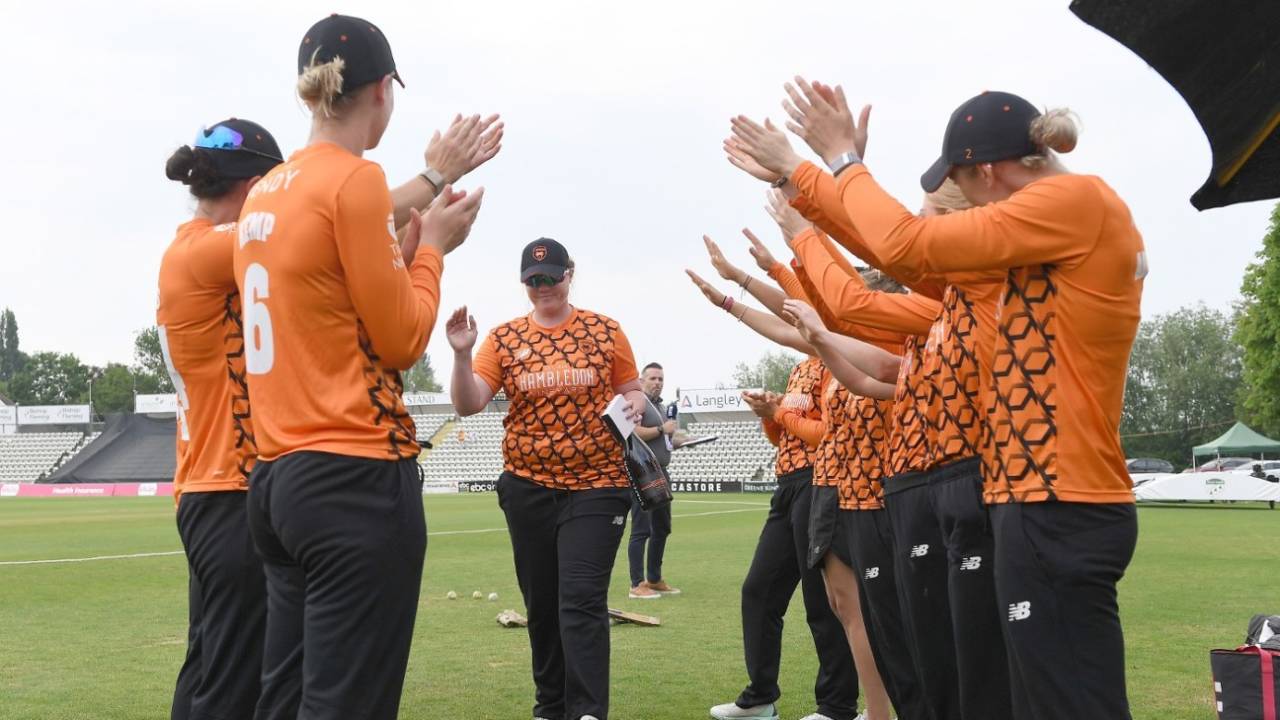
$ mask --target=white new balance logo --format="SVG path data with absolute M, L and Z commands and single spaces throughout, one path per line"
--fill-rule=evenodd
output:
M 624 525 L 625 521 L 625 516 L 615 516 L 613 519 L 612 524 L 617 525 Z
M 1031 614 L 1031 604 L 1028 600 L 1016 603 L 1009 604 L 1008 614 L 1010 622 L 1025 620 L 1029 618 Z
M 876 567 L 869 567 L 865 572 L 864 578 L 869 580 L 877 578 L 880 574 L 880 570 L 878 566 Z
M 929 550 L 929 544 L 921 544 L 912 547 L 910 554 L 910 557 L 914 558 L 926 556 Z
M 973 571 L 981 569 L 982 560 L 982 556 L 969 556 L 969 557 L 962 558 L 960 565 L 960 571 Z

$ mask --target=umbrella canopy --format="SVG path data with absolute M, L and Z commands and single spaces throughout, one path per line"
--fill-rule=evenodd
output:
M 1212 441 L 1193 448 L 1193 455 L 1205 455 L 1243 453 L 1280 453 L 1280 441 L 1273 440 L 1259 434 L 1242 423 L 1237 422 L 1234 426 L 1221 436 Z
M 1209 140 L 1213 157 L 1212 171 L 1206 183 L 1191 197 L 1191 203 L 1199 210 L 1280 196 L 1280 46 L 1280 3 L 1238 0 L 1073 0 L 1070 10 L 1081 19 L 1129 48 L 1161 74 L 1187 102 Z

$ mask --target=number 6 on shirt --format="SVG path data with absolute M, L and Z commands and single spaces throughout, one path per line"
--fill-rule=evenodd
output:
M 267 269 L 260 264 L 252 263 L 246 269 L 244 283 L 243 313 L 245 325 L 246 351 L 246 369 L 248 373 L 261 375 L 270 372 L 274 363 L 274 349 L 271 318 L 266 305 L 261 301 L 269 297 L 269 283 Z

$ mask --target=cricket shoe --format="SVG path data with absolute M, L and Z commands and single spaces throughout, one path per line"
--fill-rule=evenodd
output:
M 642 583 L 631 588 L 629 592 L 629 598 L 633 599 L 648 600 L 661 598 L 661 594 L 643 581 Z
M 671 586 L 664 581 L 659 581 L 657 582 L 648 582 L 647 584 L 648 588 L 663 595 L 679 595 L 681 590 Z
M 745 708 L 739 706 L 735 703 L 728 703 L 715 706 L 710 709 L 710 716 L 715 720 L 779 720 L 776 707 L 773 703 Z

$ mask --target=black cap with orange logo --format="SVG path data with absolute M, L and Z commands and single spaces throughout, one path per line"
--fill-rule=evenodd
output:
M 553 239 L 541 238 L 526 245 L 522 252 L 521 267 L 521 282 L 526 282 L 532 277 L 538 275 L 546 275 L 558 282 L 562 280 L 571 263 L 570 257 L 563 245 Z
M 336 57 L 342 58 L 344 67 L 341 72 L 343 80 L 342 92 L 346 93 L 390 75 L 403 87 L 403 81 L 399 76 L 388 40 L 376 26 L 365 20 L 350 16 L 333 14 L 314 24 L 305 34 L 298 51 L 298 72 L 300 76 L 310 65 L 330 62 Z
M 993 91 L 980 94 L 963 103 L 953 112 L 945 132 L 941 156 L 921 177 L 921 185 L 926 192 L 934 192 L 945 182 L 953 166 L 994 162 L 1027 156 L 1041 151 L 1030 138 L 1030 124 L 1041 114 L 1029 101 L 1010 93 Z

